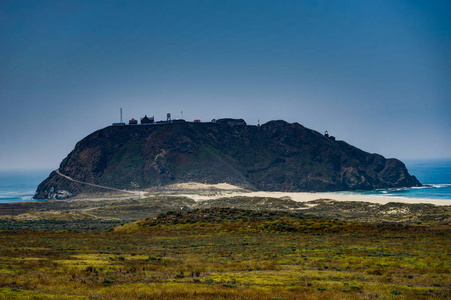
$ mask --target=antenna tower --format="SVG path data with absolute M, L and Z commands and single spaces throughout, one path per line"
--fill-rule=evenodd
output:
M 120 108 L 120 123 L 123 123 L 123 117 L 122 108 Z

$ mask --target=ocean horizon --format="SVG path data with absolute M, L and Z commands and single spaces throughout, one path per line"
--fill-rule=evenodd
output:
M 46 179 L 51 172 L 49 169 L 35 169 L 31 170 L 0 170 L 0 203 L 29 202 L 43 201 L 33 199 L 37 187 L 42 181 Z
M 422 198 L 442 200 L 451 200 L 451 159 L 443 159 L 423 160 L 403 160 L 411 175 L 415 175 L 420 182 L 427 186 L 422 187 L 391 189 L 384 189 L 368 191 L 351 191 L 335 192 L 340 194 L 367 195 L 396 198 Z M 0 203 L 31 202 L 44 201 L 33 199 L 37 186 L 48 177 L 52 170 L 46 169 L 38 170 L 0 170 Z

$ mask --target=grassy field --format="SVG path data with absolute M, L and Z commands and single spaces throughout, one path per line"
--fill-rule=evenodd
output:
M 340 219 L 322 218 L 306 214 L 275 211 L 220 208 L 198 208 L 184 211 L 169 211 L 154 217 L 121 225 L 109 230 L 96 232 L 10 230 L 0 231 L 0 299 L 178 299 L 392 299 L 451 299 L 451 229 L 449 224 L 392 224 L 362 223 Z
M 393 223 L 430 225 L 451 223 L 451 206 L 437 206 L 430 204 L 415 204 L 395 203 L 379 204 L 366 202 L 348 201 L 337 201 L 325 199 L 320 199 L 307 202 L 299 202 L 286 198 L 254 197 L 237 196 L 197 202 L 189 198 L 180 196 L 156 195 L 140 199 L 100 200 L 66 200 L 56 200 L 37 202 L 22 203 L 0 204 L 0 230 L 65 230 L 88 231 L 103 231 L 126 222 L 135 221 L 154 216 L 169 211 L 177 211 L 182 212 L 194 209 L 213 208 L 238 208 L 259 211 L 266 210 L 300 212 L 317 217 L 333 218 L 368 223 L 380 223 L 384 222 Z

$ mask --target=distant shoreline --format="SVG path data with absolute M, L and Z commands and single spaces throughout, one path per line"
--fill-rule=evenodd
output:
M 281 198 L 285 197 L 298 202 L 306 202 L 321 199 L 327 199 L 339 201 L 370 202 L 368 203 L 386 204 L 391 202 L 413 204 L 431 204 L 439 206 L 447 206 L 451 205 L 451 200 L 442 199 L 444 200 L 437 199 L 419 198 L 394 197 L 390 196 L 364 195 L 354 195 L 333 193 L 313 192 L 276 192 L 258 191 L 256 192 L 222 192 L 212 195 L 180 194 L 177 196 L 185 196 L 196 201 L 212 200 L 227 197 L 243 196 L 248 197 L 262 197 Z
M 225 188 L 220 184 L 216 185 L 209 185 L 211 188 L 203 189 L 191 188 L 173 189 L 165 190 L 155 193 L 152 191 L 147 196 L 147 192 L 141 191 L 141 197 L 153 197 L 154 194 L 165 196 L 177 196 L 186 197 L 196 201 L 202 201 L 215 200 L 220 198 L 243 197 L 258 197 L 281 198 L 290 199 L 297 202 L 307 202 L 320 199 L 326 199 L 345 202 L 347 201 L 358 202 L 365 202 L 381 204 L 393 203 L 420 204 L 431 204 L 439 206 L 451 206 L 451 199 L 439 199 L 411 197 L 387 195 L 370 195 L 347 192 L 287 192 L 265 191 L 250 191 L 229 185 Z M 124 195 L 120 196 L 115 196 L 111 195 L 108 197 L 97 197 L 93 196 L 79 197 L 64 199 L 60 201 L 87 201 L 110 200 L 121 200 L 135 198 L 140 198 L 133 196 L 129 197 Z M 44 202 L 48 200 L 59 200 L 57 199 L 34 199 L 14 201 L 7 201 L 3 202 L 0 198 L 0 204 L 27 203 Z

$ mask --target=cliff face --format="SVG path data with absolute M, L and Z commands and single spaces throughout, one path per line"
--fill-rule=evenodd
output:
M 62 162 L 59 168 L 59 172 L 79 181 L 123 189 L 137 189 L 190 181 L 208 183 L 216 183 L 225 182 L 253 189 L 272 191 L 320 191 L 363 190 L 420 186 L 419 180 L 409 174 L 403 163 L 395 159 L 387 159 L 377 154 L 370 154 L 341 141 L 334 141 L 297 123 L 291 124 L 284 121 L 272 121 L 260 126 L 248 126 L 243 122 L 226 121 L 215 123 L 183 123 L 140 126 L 107 127 L 91 134 L 79 142 L 74 149 Z M 35 195 L 35 199 L 65 198 L 84 192 L 89 187 L 68 180 L 54 172 L 40 184 Z

